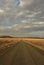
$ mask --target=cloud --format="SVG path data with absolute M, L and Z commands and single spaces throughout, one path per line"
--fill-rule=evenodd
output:
M 6 12 L 2 9 L 0 9 L 0 14 Z
M 31 26 L 24 23 L 25 24 L 22 23 L 20 24 L 15 24 L 11 26 L 7 26 L 3 27 L 5 26 L 0 27 L 0 30 L 4 30 L 2 31 L 8 30 L 12 30 L 19 31 L 21 29 L 28 28 L 32 27 Z
M 24 23 L 20 24 L 16 24 L 16 26 L 12 26 L 12 29 L 17 31 L 21 31 L 19 30 L 26 28 L 31 28 L 31 26 L 26 24 L 22 24 Z
M 21 1 L 20 0 L 20 5 L 19 6 L 23 7 L 25 4 L 25 2 Z
M 25 17 L 31 17 L 32 18 L 37 16 L 35 15 L 41 14 L 41 11 L 37 11 L 39 12 L 33 12 Z
M 27 20 L 22 20 L 24 21 L 20 21 L 23 23 L 27 23 Z
M 39 22 L 41 21 L 37 22 L 33 22 L 33 24 L 34 24 L 37 25 L 35 24 L 43 25 L 44 23 L 44 22 Z
M 6 26 L 8 27 L 0 27 L 0 30 L 4 31 L 9 29 L 13 29 L 12 28 L 11 26 Z
M 17 16 L 21 16 L 24 12 L 21 12 L 17 14 Z
M 25 36 L 29 36 L 28 32 L 29 33 L 33 32 L 37 31 L 35 32 L 42 31 L 44 30 L 44 1 L 42 0 L 0 0 L 0 35 L 1 33 L 4 34 L 9 34 L 17 36 L 17 35 L 20 36 L 18 35 Z M 32 36 L 35 34 L 34 32 Z M 37 34 L 38 34 L 38 33 L 37 32 Z
M 29 5 L 31 3 L 32 3 L 33 0 L 20 0 L 20 5 L 18 6 L 22 6 L 21 7 Z
M 25 28 L 31 28 L 31 26 L 29 25 L 25 26 L 23 27 Z

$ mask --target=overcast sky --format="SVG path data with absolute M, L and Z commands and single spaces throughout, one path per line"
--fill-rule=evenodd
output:
M 11 35 L 15 37 L 44 37 L 44 0 L 0 0 L 0 35 Z

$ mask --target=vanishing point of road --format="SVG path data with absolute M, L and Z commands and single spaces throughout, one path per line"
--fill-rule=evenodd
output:
M 38 49 L 35 47 L 34 47 L 27 43 L 23 41 L 19 41 L 21 42 L 17 42 L 14 46 L 10 47 L 8 50 L 7 49 L 5 53 L 0 56 L 0 65 L 44 65 L 44 51 L 42 51 Z

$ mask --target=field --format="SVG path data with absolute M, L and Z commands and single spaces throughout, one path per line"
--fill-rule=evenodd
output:
M 36 47 L 39 48 L 44 51 L 44 39 L 27 39 L 29 38 L 25 39 L 25 43 L 26 42 Z M 24 40 L 24 39 L 23 38 L 23 40 Z M 30 42 L 31 43 L 29 43 L 29 42 Z
M 30 38 L 0 38 L 0 65 L 44 65 L 44 39 L 36 39 L 32 38 L 34 39 Z
M 15 38 L 17 39 L 13 38 L 0 38 L 0 55 L 2 53 L 10 47 L 15 45 L 19 40 L 20 42 L 20 39 Z
M 43 50 L 44 50 L 44 39 L 37 39 L 25 38 L 0 38 L 0 52 L 3 53 L 1 52 L 6 51 L 4 50 L 12 46 L 18 42 L 18 41 L 23 40 L 24 42 L 28 42 L 27 43 L 32 45 Z

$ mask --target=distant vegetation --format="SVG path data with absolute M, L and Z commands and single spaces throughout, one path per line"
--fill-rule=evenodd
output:
M 44 39 L 44 37 L 19 37 L 7 36 L 0 36 L 0 38 L 29 38 L 40 39 Z
M 14 38 L 11 36 L 0 36 L 0 38 Z

